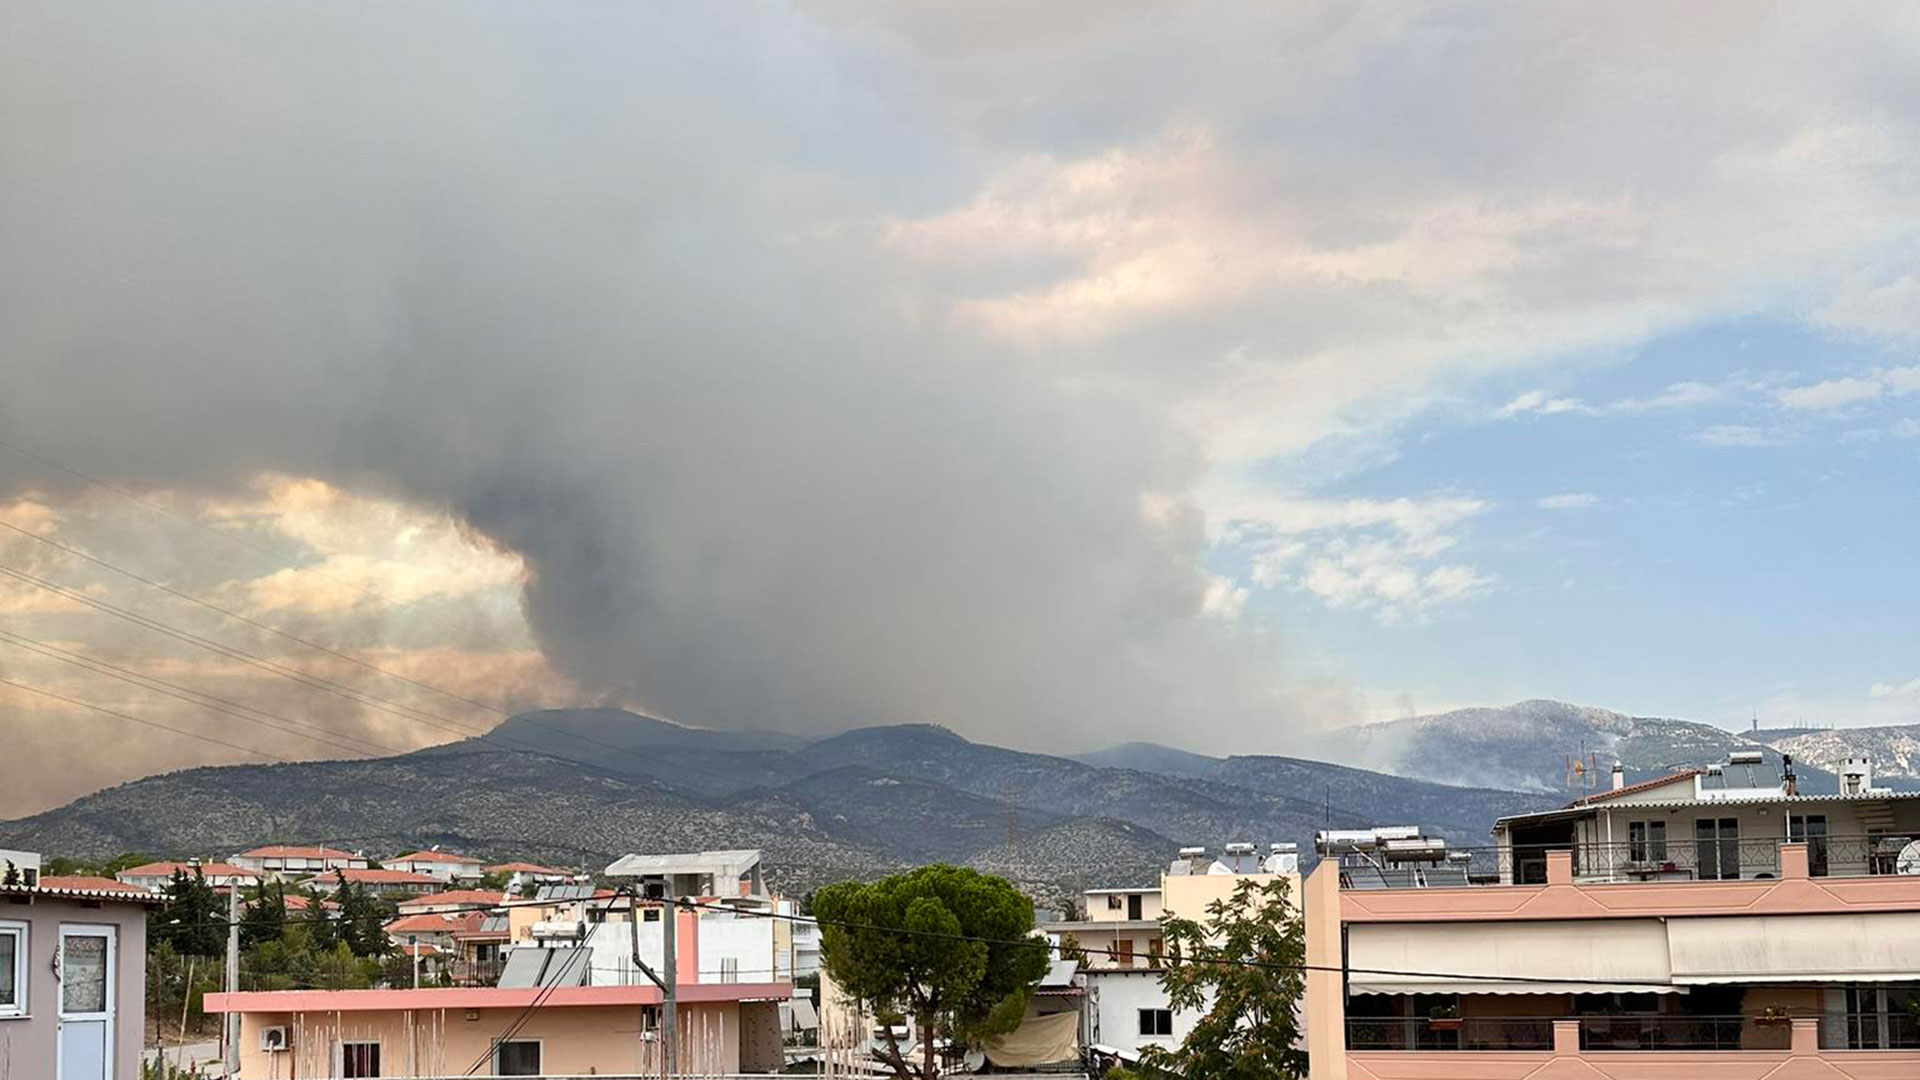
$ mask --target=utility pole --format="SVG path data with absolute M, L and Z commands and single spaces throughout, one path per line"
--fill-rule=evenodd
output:
M 670 1078 L 677 1075 L 678 1024 L 677 1019 L 677 945 L 678 897 L 674 895 L 671 876 L 667 884 L 667 902 L 662 914 L 663 926 L 663 967 L 664 977 L 662 1018 L 664 1026 L 663 1053 L 666 1075 Z
M 628 891 L 630 902 L 632 960 L 635 968 L 662 991 L 661 1034 L 663 1076 L 676 1076 L 678 1035 L 677 1016 L 677 973 L 676 940 L 677 904 L 671 897 L 662 904 L 663 962 L 661 972 L 657 973 L 641 958 L 639 938 L 641 914 L 639 887 L 631 887 Z
M 239 910 L 239 882 L 230 878 L 228 888 L 228 934 L 225 973 L 225 983 L 228 993 L 239 991 L 239 953 L 240 939 Z M 239 1014 L 229 1007 L 222 1020 L 223 1061 L 227 1076 L 236 1076 L 239 1071 Z M 188 991 L 189 998 L 192 990 L 190 985 Z

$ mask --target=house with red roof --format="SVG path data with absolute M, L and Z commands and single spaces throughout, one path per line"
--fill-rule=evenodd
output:
M 430 876 L 444 883 L 459 881 L 476 881 L 483 876 L 484 870 L 480 860 L 443 851 L 435 847 L 383 860 L 384 867 Z
M 313 876 L 300 884 L 316 892 L 335 893 L 343 881 L 362 887 L 373 895 L 388 897 L 404 897 L 440 891 L 444 883 L 435 878 L 402 870 L 358 868 L 333 870 Z
M 57 1062 L 61 1080 L 104 1080 L 139 1076 L 145 1024 L 146 912 L 164 899 L 144 888 L 103 877 L 40 875 L 38 854 L 7 851 L 5 860 L 15 872 L 0 877 L 0 1072 L 19 1078 L 54 1077 Z
M 399 901 L 396 906 L 401 914 L 433 914 L 451 912 L 498 909 L 506 903 L 508 896 L 500 891 L 475 889 L 450 890 L 413 897 Z
M 189 861 L 185 862 L 158 861 L 127 868 L 117 873 L 114 878 L 122 883 L 155 891 L 164 891 L 171 883 L 176 872 L 192 877 L 198 872 L 213 888 L 222 889 L 236 885 L 245 888 L 256 886 L 261 882 L 261 876 L 256 872 L 230 863 Z
M 229 864 L 257 874 L 263 879 L 282 880 L 301 880 L 328 870 L 341 869 L 367 869 L 370 864 L 365 855 L 321 846 L 275 845 L 259 847 L 233 855 L 227 860 Z

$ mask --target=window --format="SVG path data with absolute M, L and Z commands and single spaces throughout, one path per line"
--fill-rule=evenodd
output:
M 739 974 L 739 961 L 737 957 L 721 957 L 719 963 L 719 981 L 723 983 L 737 983 Z
M 380 1044 L 376 1042 L 341 1043 L 340 1070 L 339 1075 L 346 1080 L 355 1080 L 380 1077 Z
M 495 1053 L 495 1076 L 541 1076 L 541 1045 L 538 1041 L 518 1040 L 497 1043 Z
M 1642 822 L 1630 822 L 1628 826 L 1629 848 L 1629 860 L 1636 863 L 1663 863 L 1667 861 L 1666 821 L 1662 820 Z
M 27 1003 L 27 984 L 26 975 L 29 958 L 27 924 L 18 922 L 0 922 L 0 1016 L 25 1016 Z
M 1106 898 L 1106 908 L 1110 911 L 1119 911 L 1124 909 L 1124 898 L 1116 894 L 1109 894 Z
M 1812 876 L 1827 876 L 1829 872 L 1828 847 L 1827 840 L 1828 833 L 1827 818 L 1823 815 L 1801 815 L 1790 818 L 1791 840 L 1806 844 L 1809 861 L 1809 871 Z
M 655 923 L 660 921 L 661 915 L 660 909 L 656 908 L 648 908 L 643 910 L 642 917 L 642 922 Z
M 1127 896 L 1127 918 L 1131 920 L 1141 920 L 1143 916 L 1143 896 L 1135 894 Z
M 1171 1010 L 1167 1009 L 1144 1008 L 1138 1010 L 1138 1033 L 1142 1036 L 1172 1036 Z
M 59 979 L 61 988 L 61 1007 L 63 1012 L 71 1014 L 98 1014 L 107 1012 L 108 986 L 108 939 L 105 935 L 90 933 L 65 933 L 62 940 L 62 954 Z
M 1696 819 L 1696 837 L 1697 877 L 1701 879 L 1722 879 L 1735 880 L 1740 878 L 1740 850 L 1737 818 Z

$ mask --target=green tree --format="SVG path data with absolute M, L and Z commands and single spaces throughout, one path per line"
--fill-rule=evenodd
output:
M 382 957 L 391 950 L 392 944 L 385 931 L 385 925 L 392 913 L 388 905 L 372 895 L 363 887 L 347 881 L 336 871 L 337 887 L 334 898 L 340 906 L 337 917 L 341 939 L 356 957 Z
M 1060 960 L 1073 962 L 1077 968 L 1085 968 L 1088 964 L 1088 952 L 1075 936 L 1070 933 L 1066 933 L 1061 936 L 1059 947 Z
M 244 908 L 241 918 L 241 944 L 243 949 L 252 949 L 266 942 L 279 939 L 287 919 L 284 887 L 279 881 L 272 881 L 261 886 Z
M 1230 898 L 1209 904 L 1205 924 L 1172 916 L 1162 920 L 1162 933 L 1171 961 L 1161 970 L 1161 981 L 1173 1011 L 1201 1014 L 1178 1049 L 1147 1048 L 1142 1061 L 1149 1069 L 1189 1080 L 1294 1080 L 1307 1074 L 1307 1056 L 1296 1047 L 1300 1035 L 1297 1006 L 1305 988 L 1305 937 L 1302 919 L 1291 902 L 1289 881 L 1282 876 L 1264 884 L 1243 880 Z
M 226 946 L 226 906 L 196 865 L 191 875 L 177 868 L 166 890 L 167 901 L 150 918 L 150 935 L 170 943 L 180 955 L 210 957 L 223 954 Z
M 867 884 L 848 881 L 819 890 L 811 910 L 821 922 L 822 962 L 834 982 L 887 1026 L 886 1059 L 901 1080 L 936 1077 L 935 1041 L 940 1035 L 969 1044 L 1018 1026 L 1032 986 L 1049 968 L 1045 940 L 1032 936 L 1033 905 L 1005 880 L 966 869 L 936 864 Z M 892 1031 L 892 1024 L 910 1018 L 918 1033 L 922 1059 L 918 1066 L 908 1063 Z
M 326 906 L 326 897 L 317 890 L 310 889 L 305 892 L 306 903 L 299 923 L 306 931 L 313 948 L 320 951 L 329 951 L 341 938 L 338 912 Z

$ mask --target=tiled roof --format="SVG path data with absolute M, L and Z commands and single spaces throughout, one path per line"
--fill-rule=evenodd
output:
M 503 904 L 506 899 L 505 893 L 489 890 L 449 890 L 400 901 L 397 906 L 403 909 L 413 906 L 440 905 L 452 904 L 474 907 L 494 907 Z
M 525 862 L 508 862 L 485 867 L 486 872 L 493 874 L 507 873 L 505 874 L 520 873 L 542 875 L 571 876 L 571 872 L 563 870 Z
M 1701 770 L 1689 769 L 1627 785 L 1620 788 L 1602 791 L 1575 800 L 1569 804 L 1569 809 L 1648 790 L 1678 781 L 1690 779 L 1700 774 Z
M 397 862 L 413 862 L 468 863 L 477 865 L 479 860 L 444 852 L 424 850 L 396 857 L 388 861 Z
M 238 857 L 271 858 L 282 857 L 327 858 L 355 858 L 354 853 L 318 846 L 268 845 L 239 853 Z
M 291 911 L 305 910 L 309 908 L 311 902 L 309 898 L 299 894 L 289 893 L 283 896 L 285 907 Z M 338 909 L 339 903 L 328 900 L 321 900 L 324 909 Z
M 107 878 L 92 876 L 75 875 L 71 876 L 41 876 L 36 887 L 16 891 L 35 892 L 54 896 L 87 899 L 117 899 L 153 903 L 161 902 L 163 898 L 149 890 Z
M 475 930 L 486 920 L 483 912 L 467 912 L 463 913 L 432 913 L 408 915 L 385 923 L 385 931 L 391 935 L 450 933 Z
M 122 870 L 115 876 L 122 879 L 129 877 L 171 877 L 176 870 L 191 875 L 196 867 L 184 862 L 166 862 L 162 861 L 140 865 Z M 229 864 L 216 862 L 197 864 L 202 875 L 210 878 L 234 876 L 257 878 L 257 872 Z

